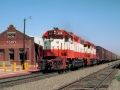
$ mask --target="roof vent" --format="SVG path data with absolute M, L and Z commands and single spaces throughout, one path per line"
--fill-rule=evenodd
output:
M 16 30 L 15 29 L 14 25 L 9 25 L 8 30 L 12 30 L 10 29 L 14 30 L 12 29 Z
M 60 29 L 57 27 L 52 28 L 55 30 L 56 30 Z

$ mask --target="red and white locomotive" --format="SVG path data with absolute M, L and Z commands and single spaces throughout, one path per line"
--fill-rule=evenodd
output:
M 78 68 L 86 65 L 92 65 L 97 63 L 96 56 L 96 49 L 95 45 L 90 42 L 87 41 L 78 36 L 71 32 L 67 32 L 66 30 L 62 30 L 57 28 L 52 29 L 54 30 L 50 30 L 44 33 L 42 38 L 43 38 L 44 45 L 43 56 L 41 67 L 41 70 L 47 71 L 50 70 L 61 71 L 59 72 L 66 70 Z

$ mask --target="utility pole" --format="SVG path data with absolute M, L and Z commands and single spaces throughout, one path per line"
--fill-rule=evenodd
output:
M 26 35 L 26 20 L 31 19 L 31 16 L 27 18 L 24 18 L 24 26 L 23 30 L 24 28 L 23 33 L 24 31 L 23 36 L 23 56 L 22 65 L 23 71 L 25 69 L 25 65 L 24 65 L 26 57 L 26 50 L 25 45 L 26 37 L 25 33 Z
M 23 71 L 25 68 L 25 64 L 24 66 L 25 60 L 25 35 L 26 23 L 26 19 L 24 17 L 24 28 L 23 41 L 23 56 L 22 67 Z

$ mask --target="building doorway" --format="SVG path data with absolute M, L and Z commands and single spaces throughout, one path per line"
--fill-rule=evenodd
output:
M 4 53 L 4 49 L 0 49 L 0 60 L 3 61 L 5 60 L 5 56 L 4 58 L 5 54 Z
M 19 49 L 19 58 L 21 62 L 24 58 L 24 50 L 23 49 Z
M 19 58 L 21 62 L 24 58 L 26 61 L 28 57 L 27 54 L 27 50 L 24 55 L 24 49 L 19 49 Z
M 12 61 L 14 60 L 14 49 L 9 49 L 9 60 Z

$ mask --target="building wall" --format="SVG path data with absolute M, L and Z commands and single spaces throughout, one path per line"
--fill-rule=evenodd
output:
M 0 61 L 8 61 L 10 63 L 14 62 L 15 60 L 19 65 L 21 61 L 20 60 L 20 55 L 23 55 L 19 53 L 22 52 L 23 52 L 23 44 L 24 38 L 23 40 L 24 35 L 23 37 L 24 34 L 17 30 L 15 28 L 13 25 L 10 25 L 7 30 L 0 34 Z M 31 60 L 29 61 L 32 65 L 35 61 L 35 57 L 34 46 L 34 42 L 33 38 L 26 35 L 25 38 L 25 46 L 27 54 L 27 60 Z M 13 53 L 14 52 L 14 60 L 10 60 L 10 56 L 12 56 L 13 58 L 12 54 L 9 53 Z

